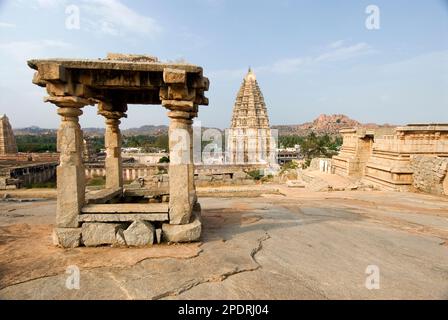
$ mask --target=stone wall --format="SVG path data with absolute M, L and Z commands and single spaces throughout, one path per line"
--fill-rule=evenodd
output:
M 429 193 L 439 195 L 448 195 L 448 158 L 437 157 L 433 156 L 423 156 L 415 155 L 410 157 L 410 163 L 413 173 L 413 186 L 417 189 Z
M 332 159 L 332 172 L 340 175 L 352 177 L 361 177 L 364 173 L 366 163 L 371 153 L 373 141 L 373 131 L 360 128 L 353 128 L 349 129 L 342 129 L 340 132 L 343 138 L 343 144 L 338 155 L 334 156 Z
M 428 157 L 433 158 L 448 157 L 448 124 L 413 124 L 405 126 L 394 128 L 392 133 L 389 128 L 364 131 L 356 128 L 340 130 L 344 140 L 340 153 L 333 158 L 333 172 L 341 175 L 359 177 L 362 183 L 386 190 L 407 191 L 413 188 L 415 178 L 419 189 L 432 193 L 441 194 L 440 187 L 433 187 L 439 184 L 437 175 L 432 172 L 434 165 L 431 160 L 414 160 L 414 166 L 411 162 L 411 157 Z M 419 173 L 414 174 L 417 168 Z
M 0 166 L 0 189 L 14 189 L 22 187 L 31 184 L 48 182 L 49 181 L 56 181 L 56 171 L 57 163 L 53 162 L 54 163 L 37 163 L 22 165 L 18 165 Z
M 379 135 L 375 134 L 374 142 L 372 150 L 372 154 L 367 163 L 362 182 L 376 186 L 386 190 L 408 191 L 413 187 L 413 169 L 410 163 L 411 156 L 430 156 L 435 157 L 439 156 L 448 157 L 448 125 L 444 124 L 413 124 L 395 128 L 394 134 Z
M 196 165 L 194 170 L 196 186 L 219 185 L 246 184 L 250 184 L 254 182 L 251 177 L 247 175 L 248 172 L 258 170 L 264 170 L 266 166 L 265 165 L 251 164 L 244 164 L 240 165 Z M 123 177 L 125 181 L 132 181 L 142 177 L 152 181 L 155 176 L 160 176 L 167 173 L 169 168 L 169 164 L 152 164 L 148 165 L 134 164 L 123 164 Z M 100 163 L 87 163 L 85 166 L 85 170 L 86 178 L 101 177 L 105 177 L 105 171 L 104 164 Z
M 46 153 L 26 153 L 4 154 L 0 154 L 0 161 L 6 161 L 27 162 L 59 162 L 59 153 L 54 153 L 56 152 L 51 153 L 50 152 Z

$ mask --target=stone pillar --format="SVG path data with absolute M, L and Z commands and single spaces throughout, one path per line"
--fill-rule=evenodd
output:
M 195 201 L 195 197 L 193 175 L 194 170 L 193 157 L 191 145 L 192 139 L 192 127 L 191 112 L 173 110 L 168 113 L 170 119 L 169 132 L 170 163 L 169 168 L 169 189 L 170 193 L 169 210 L 170 224 L 186 224 L 190 222 L 192 207 Z
M 83 149 L 83 142 L 82 131 L 79 124 L 79 116 L 83 114 L 81 108 L 90 103 L 88 100 L 71 96 L 62 96 L 60 97 L 47 97 L 46 101 L 54 103 L 59 107 L 57 112 L 61 117 L 61 123 L 57 133 L 57 148 L 60 154 L 60 161 L 57 170 L 57 195 L 56 228 L 78 228 L 78 216 L 85 201 L 85 173 L 82 159 Z
M 190 139 L 190 154 L 189 173 L 189 187 L 190 201 L 192 206 L 193 206 L 197 203 L 197 199 L 195 183 L 194 176 L 194 167 L 195 169 L 194 162 L 194 136 L 193 127 L 192 125 L 193 121 L 192 119 L 197 116 L 197 113 L 193 112 L 190 115 L 191 123 L 188 128 L 188 131 Z
M 100 110 L 99 114 L 103 115 L 106 119 L 105 139 L 106 157 L 105 161 L 106 179 L 106 188 L 119 188 L 123 186 L 123 176 L 121 152 L 121 133 L 119 128 L 120 120 L 118 120 L 126 115 L 121 112 Z

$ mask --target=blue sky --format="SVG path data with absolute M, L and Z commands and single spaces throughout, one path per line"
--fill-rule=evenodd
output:
M 253 67 L 267 103 L 271 124 L 294 124 L 310 121 L 322 113 L 343 113 L 362 122 L 405 124 L 419 122 L 448 122 L 448 0 L 411 1 L 399 0 L 340 1 L 248 0 L 242 1 L 220 0 L 162 1 L 90 0 L 0 0 L 0 113 L 6 113 L 15 128 L 33 125 L 57 128 L 59 121 L 54 105 L 42 103 L 45 90 L 30 83 L 34 72 L 26 66 L 26 59 L 45 57 L 100 58 L 111 52 L 152 54 L 163 60 L 185 60 L 203 66 L 205 75 L 210 78 L 209 105 L 200 109 L 199 118 L 204 126 L 227 127 L 230 121 L 234 99 L 248 66 Z M 122 120 L 124 128 L 150 124 L 167 124 L 166 111 L 160 106 L 130 106 L 127 119 Z M 380 9 L 380 30 L 369 30 L 365 27 L 366 7 L 372 4 Z M 103 126 L 103 119 L 96 115 L 95 107 L 86 107 L 81 118 L 82 127 Z M 67 29 L 65 22 L 68 16 L 65 9 L 70 5 L 77 5 L 80 13 L 80 29 Z

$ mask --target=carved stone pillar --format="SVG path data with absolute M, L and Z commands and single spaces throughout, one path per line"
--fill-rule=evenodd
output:
M 115 189 L 123 186 L 123 176 L 121 152 L 121 133 L 119 127 L 120 121 L 119 119 L 126 116 L 123 112 L 100 110 L 98 113 L 106 118 L 105 140 L 106 156 L 105 162 L 106 178 L 106 188 L 111 188 Z
M 170 224 L 187 224 L 191 222 L 190 220 L 193 206 L 196 202 L 196 196 L 194 182 L 193 133 L 192 119 L 197 115 L 196 88 L 187 86 L 187 73 L 183 70 L 165 68 L 163 74 L 163 79 L 167 86 L 160 89 L 160 97 L 163 106 L 171 111 L 167 114 L 170 118 L 169 135 L 170 158 L 169 175 L 170 200 L 169 209 Z
M 192 122 L 190 112 L 172 110 L 168 114 L 170 119 L 169 132 L 170 163 L 169 168 L 169 185 L 170 197 L 169 208 L 170 224 L 184 224 L 189 223 L 193 205 L 195 200 L 193 190 L 194 186 L 193 177 L 193 156 L 191 147 L 192 137 Z
M 61 228 L 74 228 L 78 227 L 78 216 L 85 201 L 85 172 L 82 159 L 83 149 L 83 135 L 79 123 L 79 116 L 83 114 L 81 108 L 90 103 L 88 100 L 71 96 L 63 96 L 59 97 L 49 97 L 45 100 L 55 104 L 59 107 L 57 112 L 61 117 L 61 123 L 57 133 L 57 148 L 60 154 L 60 162 L 57 168 L 57 198 L 56 221 L 56 227 Z

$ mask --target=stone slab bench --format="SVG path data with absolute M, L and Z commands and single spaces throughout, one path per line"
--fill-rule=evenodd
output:
M 86 203 L 89 204 L 104 204 L 114 198 L 121 196 L 123 193 L 123 189 L 121 188 L 116 188 L 112 189 L 104 189 L 87 193 L 86 198 Z
M 169 193 L 169 188 L 167 187 L 162 187 L 160 188 L 128 188 L 123 191 L 125 192 L 123 192 L 125 196 L 155 196 L 168 195 Z
M 78 218 L 79 222 L 121 222 L 141 220 L 150 221 L 166 221 L 169 219 L 168 212 L 168 203 L 150 203 L 146 204 L 136 203 L 137 204 L 132 203 L 130 204 L 90 204 L 83 207 Z

